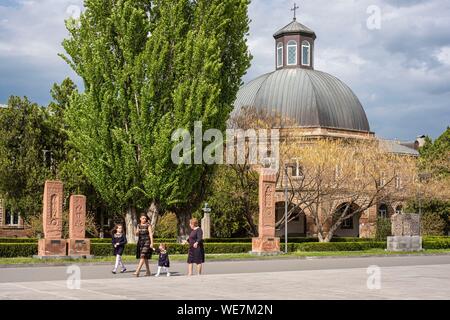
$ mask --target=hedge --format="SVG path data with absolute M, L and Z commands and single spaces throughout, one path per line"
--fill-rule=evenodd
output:
M 298 243 L 288 243 L 288 252 L 299 251 L 307 252 L 318 251 L 362 251 L 375 248 L 382 249 L 386 249 L 386 242 L 382 241 L 363 241 L 359 242 L 336 242 L 320 243 L 316 242 Z M 38 253 L 37 243 L 23 243 L 0 243 L 0 257 L 6 258 L 13 257 L 29 257 Z M 205 251 L 207 254 L 218 253 L 245 253 L 251 251 L 251 243 L 205 243 Z M 450 249 L 450 238 L 427 238 L 423 240 L 423 249 Z M 91 245 L 91 254 L 98 256 L 109 256 L 113 254 L 112 244 L 108 243 L 97 243 L 93 242 Z M 170 254 L 186 254 L 189 246 L 175 243 L 168 243 L 168 250 Z M 128 244 L 125 248 L 124 255 L 135 255 L 136 249 L 136 244 Z M 280 243 L 280 250 L 284 251 L 284 243 Z
M 3 243 L 37 243 L 38 239 L 34 238 L 0 238 L 0 244 Z
M 367 241 L 365 242 L 343 242 L 313 243 L 305 243 L 295 244 L 296 251 L 316 252 L 319 251 L 362 251 L 375 248 L 386 249 L 386 242 Z
M 0 243 L 0 257 L 4 258 L 21 257 L 30 257 L 37 254 L 38 252 L 38 245 L 34 243 Z

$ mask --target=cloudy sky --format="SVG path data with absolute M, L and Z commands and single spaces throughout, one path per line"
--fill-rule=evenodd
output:
M 330 73 L 347 83 L 359 97 L 367 113 L 372 130 L 379 136 L 392 139 L 410 140 L 421 134 L 427 134 L 435 138 L 450 125 L 450 1 L 429 0 L 297 0 L 300 7 L 297 17 L 300 22 L 313 29 L 317 33 L 315 69 Z M 67 75 L 81 85 L 80 80 L 57 54 L 63 52 L 61 42 L 67 35 L 63 20 L 79 13 L 82 7 L 82 0 L 0 0 L 0 103 L 6 103 L 10 95 L 26 96 L 45 106 L 50 100 L 49 90 L 54 82 L 61 82 Z M 294 0 L 253 0 L 248 13 L 252 21 L 249 39 L 249 46 L 254 58 L 251 66 L 243 80 L 248 81 L 257 76 L 274 70 L 274 46 L 273 33 L 291 21 Z

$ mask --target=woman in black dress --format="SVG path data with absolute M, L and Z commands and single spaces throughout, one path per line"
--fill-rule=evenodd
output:
M 190 226 L 192 230 L 189 237 L 188 241 L 189 245 L 188 258 L 187 262 L 188 264 L 188 276 L 191 276 L 193 271 L 193 264 L 195 263 L 197 266 L 197 274 L 200 275 L 202 271 L 202 265 L 205 260 L 205 253 L 203 243 L 203 234 L 202 230 L 198 225 L 198 220 L 194 218 L 190 220 Z
M 147 272 L 146 273 L 146 277 L 151 275 L 148 261 L 151 257 L 153 249 L 153 237 L 151 225 L 148 223 L 148 219 L 146 215 L 142 215 L 140 218 L 140 224 L 138 224 L 135 234 L 139 237 L 136 248 L 137 248 L 136 254 L 136 258 L 140 260 L 134 275 L 138 277 L 141 269 L 144 264 L 145 264 Z

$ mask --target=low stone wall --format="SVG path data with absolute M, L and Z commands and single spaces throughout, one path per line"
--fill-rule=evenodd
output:
M 0 237 L 13 237 L 20 238 L 27 237 L 31 237 L 31 230 L 30 228 L 22 227 L 9 227 L 3 226 L 5 227 L 0 227 Z

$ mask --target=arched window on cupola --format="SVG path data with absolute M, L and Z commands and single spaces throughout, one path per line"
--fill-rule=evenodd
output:
M 307 41 L 303 41 L 302 44 L 302 65 L 306 66 L 310 66 L 311 64 L 311 46 L 309 42 Z
M 288 42 L 287 47 L 287 64 L 290 65 L 296 65 L 297 63 L 297 42 L 293 40 L 292 40 Z
M 277 44 L 277 68 L 283 66 L 283 43 L 281 42 Z

